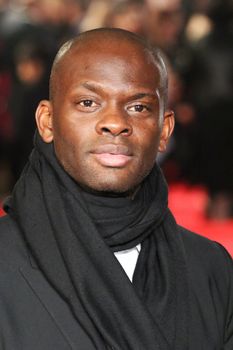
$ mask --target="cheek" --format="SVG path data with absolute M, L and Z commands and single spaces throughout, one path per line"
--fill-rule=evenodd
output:
M 54 128 L 54 139 L 58 145 L 61 144 L 66 148 L 70 148 L 74 151 L 75 149 L 80 150 L 90 138 L 91 132 L 91 125 L 84 119 L 82 119 L 75 114 L 77 113 L 71 112 L 68 108 L 61 113 L 57 119 L 57 123 L 55 123 Z
M 161 131 L 156 121 L 153 121 L 149 123 L 142 123 L 138 126 L 137 130 L 139 131 L 137 132 L 138 138 L 138 143 L 142 145 L 140 146 L 146 151 L 148 156 L 152 155 L 157 153 L 158 148 L 160 139 Z
M 64 120 L 64 122 L 58 123 L 54 126 L 54 144 L 55 152 L 58 158 L 63 165 L 66 163 L 71 163 L 72 159 L 77 156 L 77 151 L 80 149 L 79 142 L 80 137 L 77 133 L 76 128 L 74 128 L 72 124 L 69 123 Z

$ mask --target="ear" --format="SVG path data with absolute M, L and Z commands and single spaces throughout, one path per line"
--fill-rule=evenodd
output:
M 52 110 L 52 106 L 50 102 L 46 100 L 42 100 L 39 104 L 37 108 L 35 116 L 36 120 L 37 126 L 39 133 L 44 141 L 44 142 L 49 143 L 53 141 L 53 127 L 52 122 L 53 120 L 52 115 L 53 117 Z
M 161 133 L 159 145 L 158 150 L 160 152 L 165 152 L 169 139 L 173 131 L 175 123 L 174 112 L 170 110 L 169 110 L 165 112 L 164 117 Z

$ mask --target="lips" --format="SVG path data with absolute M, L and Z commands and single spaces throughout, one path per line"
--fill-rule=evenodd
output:
M 104 144 L 106 145 L 101 145 L 96 148 L 92 153 L 97 161 L 99 163 L 103 166 L 120 168 L 125 166 L 129 163 L 132 158 L 132 154 L 127 146 L 119 144 L 118 145 L 114 144 Z

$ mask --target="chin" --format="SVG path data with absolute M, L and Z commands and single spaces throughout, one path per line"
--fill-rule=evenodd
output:
M 101 195 L 112 196 L 128 196 L 134 193 L 135 191 L 143 180 L 145 176 L 140 176 L 140 175 L 133 179 L 132 174 L 122 178 L 117 177 L 109 178 L 111 177 L 106 178 L 106 176 L 101 178 L 92 176 L 94 177 L 89 181 L 84 183 L 84 182 L 77 181 L 81 187 L 85 190 L 89 192 L 94 193 Z
M 85 190 L 89 192 L 110 195 L 108 194 L 118 195 L 134 193 L 135 190 L 149 173 L 151 169 L 147 169 L 143 171 L 136 171 L 136 169 L 127 172 L 123 169 L 109 169 L 106 171 L 98 171 L 92 167 L 92 171 L 87 171 L 77 172 L 68 172 L 80 186 Z
M 110 195 L 120 195 L 127 194 L 133 192 L 136 186 L 137 185 L 130 185 L 124 184 L 124 185 L 108 183 L 100 183 L 96 184 L 91 183 L 87 184 L 80 184 L 83 189 L 90 192 L 105 195 L 103 194 Z
M 85 179 L 81 179 L 76 177 L 76 182 L 85 190 L 89 192 L 95 193 L 106 194 L 123 194 L 132 192 L 138 184 L 138 182 L 136 181 L 131 181 L 133 180 L 130 176 L 126 178 L 125 177 L 121 178 L 117 177 L 101 176 L 94 176 L 93 174 L 92 178 Z M 130 178 L 131 180 L 130 182 L 129 180 Z

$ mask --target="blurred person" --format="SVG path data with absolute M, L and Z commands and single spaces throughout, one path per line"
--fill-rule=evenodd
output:
M 198 142 L 196 138 L 197 136 L 196 119 L 195 110 L 187 97 L 185 91 L 185 86 L 182 72 L 169 60 L 168 56 L 163 53 L 163 57 L 168 71 L 168 99 L 167 104 L 170 109 L 174 110 L 175 114 L 176 127 L 172 135 L 166 151 L 165 153 L 160 153 L 157 160 L 162 168 L 168 183 L 179 181 L 183 181 L 193 183 L 196 178 L 196 162 L 197 152 L 196 150 L 197 146 L 196 142 Z
M 186 13 L 184 9 L 182 0 L 145 0 L 146 7 L 145 8 L 145 21 L 144 19 L 145 33 L 146 37 L 153 43 L 159 47 L 168 55 L 172 60 L 176 53 L 176 49 L 179 47 L 184 28 L 186 21 Z
M 79 22 L 85 9 L 85 1 L 73 0 L 20 0 L 9 5 L 3 14 L 4 20 L 0 25 L 0 35 L 4 48 L 2 58 L 5 63 L 5 69 L 10 76 L 11 84 L 10 91 L 8 95 L 6 103 L 7 107 L 7 112 L 10 116 L 12 123 L 12 139 L 5 155 L 12 168 L 14 183 L 17 179 L 32 147 L 32 136 L 34 132 L 35 126 L 33 115 L 36 106 L 41 99 L 48 97 L 47 80 L 52 61 L 58 48 L 66 41 L 79 33 Z
M 107 14 L 105 19 L 104 26 L 108 27 L 119 28 L 143 35 L 143 20 L 144 2 L 142 1 L 131 0 L 127 1 L 122 1 L 115 3 Z
M 125 30 L 104 28 L 83 33 L 63 45 L 56 57 L 52 68 L 50 84 L 50 100 L 41 100 L 36 112 L 36 118 L 38 131 L 35 136 L 35 146 L 29 161 L 5 206 L 8 215 L 0 219 L 0 344 L 4 344 L 4 350 L 18 350 L 19 344 L 24 349 L 42 350 L 87 349 L 181 350 L 214 349 L 231 350 L 233 346 L 233 279 L 232 260 L 222 246 L 188 231 L 177 224 L 167 206 L 167 184 L 155 160 L 158 152 L 164 152 L 174 126 L 174 113 L 167 106 L 167 73 L 161 53 L 138 36 Z
M 0 36 L 0 143 L 3 144 L 5 140 L 6 141 L 10 139 L 11 139 L 11 120 L 8 109 L 8 103 L 11 87 L 11 77 L 9 72 L 6 67 L 6 63 L 4 60 L 3 54 L 4 48 L 4 44 L 3 39 L 2 41 Z M 1 147 L 0 149 L 0 153 L 2 156 Z
M 112 6 L 114 4 L 120 0 L 111 0 L 113 1 L 105 0 L 90 0 L 87 7 L 85 15 L 82 19 L 80 25 L 80 32 L 81 32 L 101 27 L 105 26 L 104 25 L 105 18 Z
M 6 20 L 0 27 L 0 31 L 1 32 L 6 44 L 5 51 L 5 55 L 8 59 L 9 64 L 13 65 L 13 58 L 15 47 L 24 41 L 29 40 L 40 43 L 43 42 L 44 48 L 48 53 L 52 61 L 57 50 L 63 43 L 79 33 L 79 23 L 86 9 L 85 0 L 22 0 L 16 5 L 8 8 L 5 14 Z M 12 12 L 17 14 L 17 21 L 11 20 Z
M 0 2 L 0 30 L 1 34 L 8 35 L 9 35 L 13 32 L 18 30 L 22 24 L 27 22 L 24 6 L 18 1 L 4 0 L 6 1 L 2 0 Z
M 11 144 L 10 161 L 15 183 L 22 170 L 32 149 L 33 143 L 33 137 L 35 130 L 35 125 L 34 112 L 37 105 L 41 99 L 48 97 L 48 61 L 47 53 L 43 49 L 39 42 L 36 43 L 26 40 L 15 47 L 14 56 L 14 65 L 15 69 L 8 104 L 8 112 L 10 113 L 12 121 L 12 133 L 13 135 Z
M 10 146 L 12 142 L 13 136 L 12 120 L 11 115 L 8 108 L 9 100 L 11 89 L 11 75 L 7 69 L 3 58 L 4 44 L 0 36 L 0 198 L 8 192 L 10 188 L 11 182 L 10 162 L 9 161 Z
M 208 217 L 219 219 L 224 219 L 233 217 L 233 166 L 231 160 L 232 156 L 233 142 L 232 134 L 233 128 L 233 101 L 232 97 L 233 83 L 233 33 L 232 29 L 233 17 L 233 6 L 232 1 L 224 0 L 226 1 L 211 0 L 207 12 L 213 24 L 211 32 L 200 40 L 194 43 L 193 50 L 193 57 L 187 79 L 188 92 L 196 111 L 198 127 L 199 158 L 198 162 L 199 182 L 203 183 L 207 188 L 209 195 L 209 202 L 206 211 Z
M 66 15 L 67 21 L 69 24 L 72 29 L 73 27 L 73 36 L 77 35 L 80 31 L 80 25 L 82 20 L 85 16 L 90 2 L 90 0 L 66 0 Z
M 86 6 L 85 1 L 79 0 L 38 0 L 41 2 L 41 6 L 42 18 L 41 23 L 52 36 L 55 41 L 56 45 L 56 50 L 67 40 L 73 37 L 79 33 L 79 25 L 82 18 L 85 12 Z
M 26 56 L 29 52 L 26 43 L 33 43 L 33 46 L 45 46 L 42 39 L 43 35 L 36 25 L 30 20 L 22 3 L 18 2 L 8 2 L 6 6 L 2 8 L 2 14 L 0 26 L 0 41 L 1 45 L 0 49 L 1 69 L 1 90 L 0 94 L 1 102 L 1 149 L 3 165 L 1 168 L 1 173 L 0 178 L 4 178 L 3 182 L 7 184 L 6 188 L 2 189 L 3 192 L 9 192 L 17 178 L 25 162 L 25 157 L 28 157 L 31 148 L 27 151 L 21 146 L 28 144 L 32 145 L 32 133 L 33 135 L 32 125 L 35 125 L 33 116 L 35 108 L 35 90 L 36 80 L 40 80 L 40 75 L 45 73 L 40 72 L 41 68 L 40 62 L 43 58 L 31 58 L 26 59 Z M 43 95 L 44 88 L 39 92 L 40 88 L 38 87 L 39 99 L 36 101 L 36 105 L 41 98 L 47 96 L 47 94 Z M 25 57 L 19 63 L 17 55 L 21 51 L 20 55 Z M 6 167 L 9 179 L 5 180 Z M 27 120 L 26 126 L 20 122 Z M 22 46 L 22 50 L 18 49 Z M 30 135 L 30 139 L 26 138 Z M 30 82 L 30 79 L 35 80 Z M 25 50 L 24 54 L 21 52 Z M 30 105 L 32 109 L 30 112 Z

